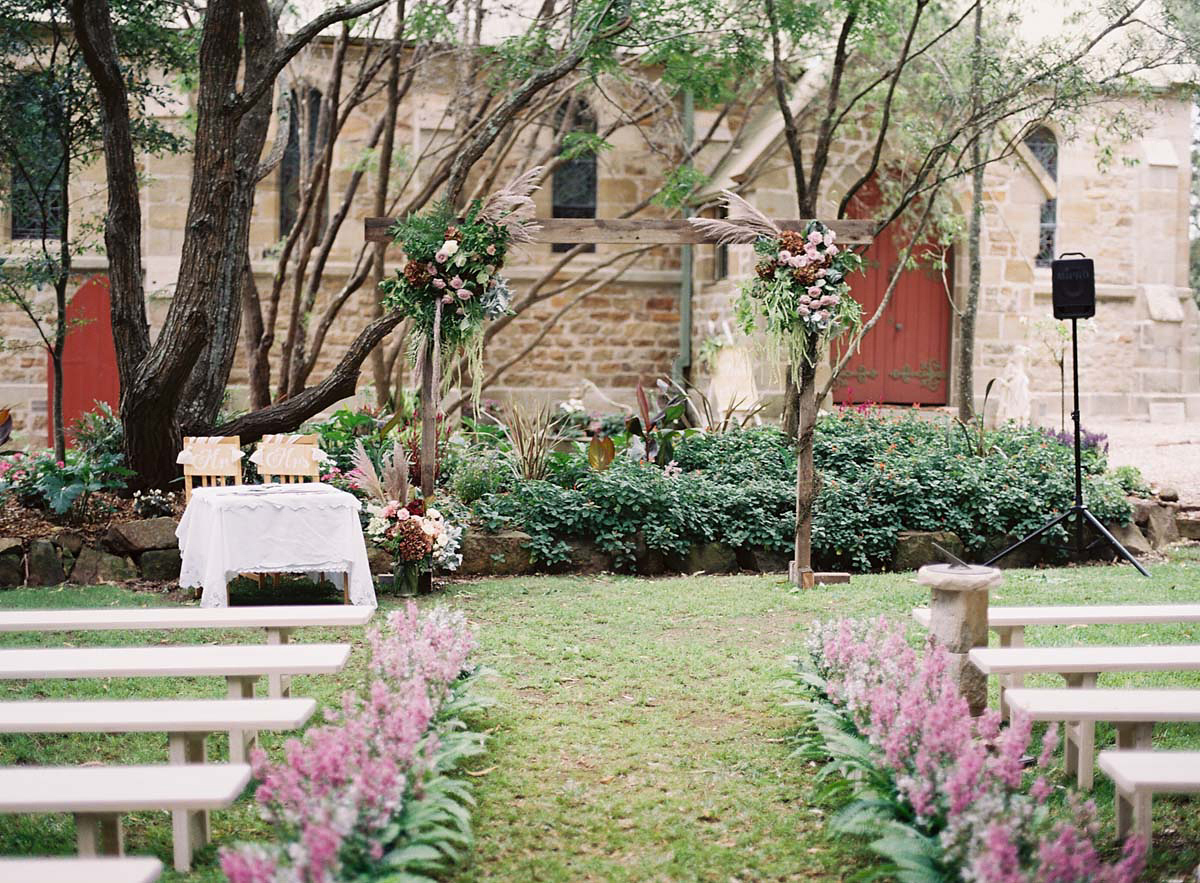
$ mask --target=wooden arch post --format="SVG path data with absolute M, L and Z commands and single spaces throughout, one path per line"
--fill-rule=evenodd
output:
M 534 243 L 589 244 L 678 245 L 711 243 L 715 241 L 684 219 L 538 219 L 540 230 L 533 235 Z M 434 491 L 436 448 L 437 392 L 432 386 L 434 371 L 432 347 L 425 347 L 421 374 L 422 380 L 421 403 L 422 434 L 421 449 L 421 489 L 426 499 L 432 499 Z M 811 511 L 802 512 L 797 508 L 795 556 L 791 571 L 793 581 L 808 587 L 812 585 L 811 552 Z M 846 246 L 865 246 L 871 244 L 877 224 L 874 220 L 821 220 L 825 226 L 837 232 L 838 244 Z M 368 217 L 363 225 L 367 242 L 392 242 L 391 230 L 398 218 Z M 814 385 L 810 382 L 800 406 L 801 435 L 813 433 L 817 409 Z M 797 464 L 797 500 L 801 499 L 802 483 L 811 500 L 814 478 L 810 463 L 806 469 Z M 809 219 L 773 221 L 782 230 L 803 231 L 809 223 Z

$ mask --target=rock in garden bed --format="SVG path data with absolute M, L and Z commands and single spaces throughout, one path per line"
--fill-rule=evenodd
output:
M 70 576 L 71 582 L 83 585 L 89 585 L 137 579 L 139 575 L 134 562 L 127 557 L 111 554 L 86 546 L 80 552 Z
M 520 530 L 505 530 L 492 533 L 472 528 L 464 534 L 461 547 L 463 562 L 455 573 L 463 575 L 518 575 L 528 573 L 532 570 L 531 555 L 528 547 L 532 536 Z
M 126 554 L 138 554 L 150 550 L 177 548 L 177 538 L 175 534 L 178 521 L 167 516 L 149 519 L 113 524 L 106 533 L 104 543 L 111 551 Z

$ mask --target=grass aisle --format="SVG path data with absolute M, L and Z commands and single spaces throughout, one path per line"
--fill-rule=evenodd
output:
M 830 808 L 814 798 L 817 772 L 792 758 L 788 738 L 799 722 L 782 681 L 808 622 L 820 617 L 888 615 L 902 618 L 927 595 L 908 575 L 857 576 L 852 584 L 800 594 L 776 577 L 698 577 L 648 581 L 622 577 L 539 577 L 454 584 L 421 604 L 447 603 L 464 610 L 478 629 L 481 660 L 497 672 L 484 689 L 498 701 L 485 720 L 493 735 L 488 752 L 474 762 L 476 850 L 455 881 L 711 881 L 842 880 L 873 862 L 858 842 L 828 836 L 823 821 Z M 1125 567 L 1010 572 L 994 601 L 999 604 L 1200 602 L 1200 549 L 1193 547 L 1152 568 L 1154 579 L 1145 581 Z M 156 734 L 117 736 L 0 736 L 0 763 L 166 762 L 165 739 Z M 5 698 L 102 698 L 223 695 L 224 685 L 216 680 L 116 679 L 0 684 Z M 1150 880 L 1184 879 L 1200 862 L 1200 812 L 1195 801 L 1164 798 L 1155 802 L 1156 848 Z M 256 632 L 196 632 L 78 633 L 66 636 L 0 634 L 0 646 L 91 645 L 262 641 Z M 1188 643 L 1200 639 L 1196 625 L 1030 629 L 1029 644 Z M 74 850 L 73 824 L 66 816 L 0 817 L 0 854 L 67 854 Z M 146 605 L 163 600 L 108 587 L 0 591 L 0 607 Z M 351 668 L 339 678 L 298 678 L 294 691 L 331 705 L 342 690 L 360 684 L 365 653 L 360 630 L 310 630 L 296 640 L 354 640 Z M 129 852 L 170 857 L 170 824 L 163 813 L 133 813 L 127 820 Z M 212 816 L 216 845 L 264 836 L 250 800 Z M 1101 684 L 1200 686 L 1200 674 L 1169 674 L 1103 678 Z M 1156 748 L 1200 748 L 1200 727 L 1177 725 L 1156 730 Z M 166 874 L 165 880 L 216 881 L 215 848 L 208 848 L 188 877 Z M 1098 775 L 1096 795 L 1105 843 L 1111 831 L 1112 788 Z M 287 734 L 263 734 L 267 751 L 278 752 Z M 226 758 L 223 736 L 213 738 L 209 756 Z M 1099 727 L 1098 745 L 1112 743 L 1112 728 Z M 1047 677 L 1030 684 L 1061 685 Z

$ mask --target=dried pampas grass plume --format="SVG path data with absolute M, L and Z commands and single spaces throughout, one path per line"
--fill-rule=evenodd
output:
M 728 190 L 722 190 L 721 194 L 724 199 L 728 215 L 728 219 L 688 218 L 689 223 L 711 240 L 719 244 L 748 244 L 754 242 L 761 237 L 776 238 L 783 232 L 773 221 L 738 195 Z
M 543 167 L 536 166 L 516 177 L 502 188 L 488 196 L 480 210 L 478 218 L 501 224 L 508 228 L 511 241 L 518 243 L 528 243 L 541 228 L 534 220 L 536 210 L 530 195 L 539 188 Z

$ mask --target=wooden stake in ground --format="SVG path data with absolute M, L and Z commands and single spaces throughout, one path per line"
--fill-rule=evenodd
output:
M 806 589 L 815 587 L 815 578 L 812 566 L 811 534 L 812 528 L 812 513 L 817 493 L 816 478 L 812 454 L 817 408 L 815 382 L 816 366 L 806 361 L 801 367 L 799 397 L 799 430 L 797 445 L 796 524 L 793 565 L 791 571 L 793 584 Z

